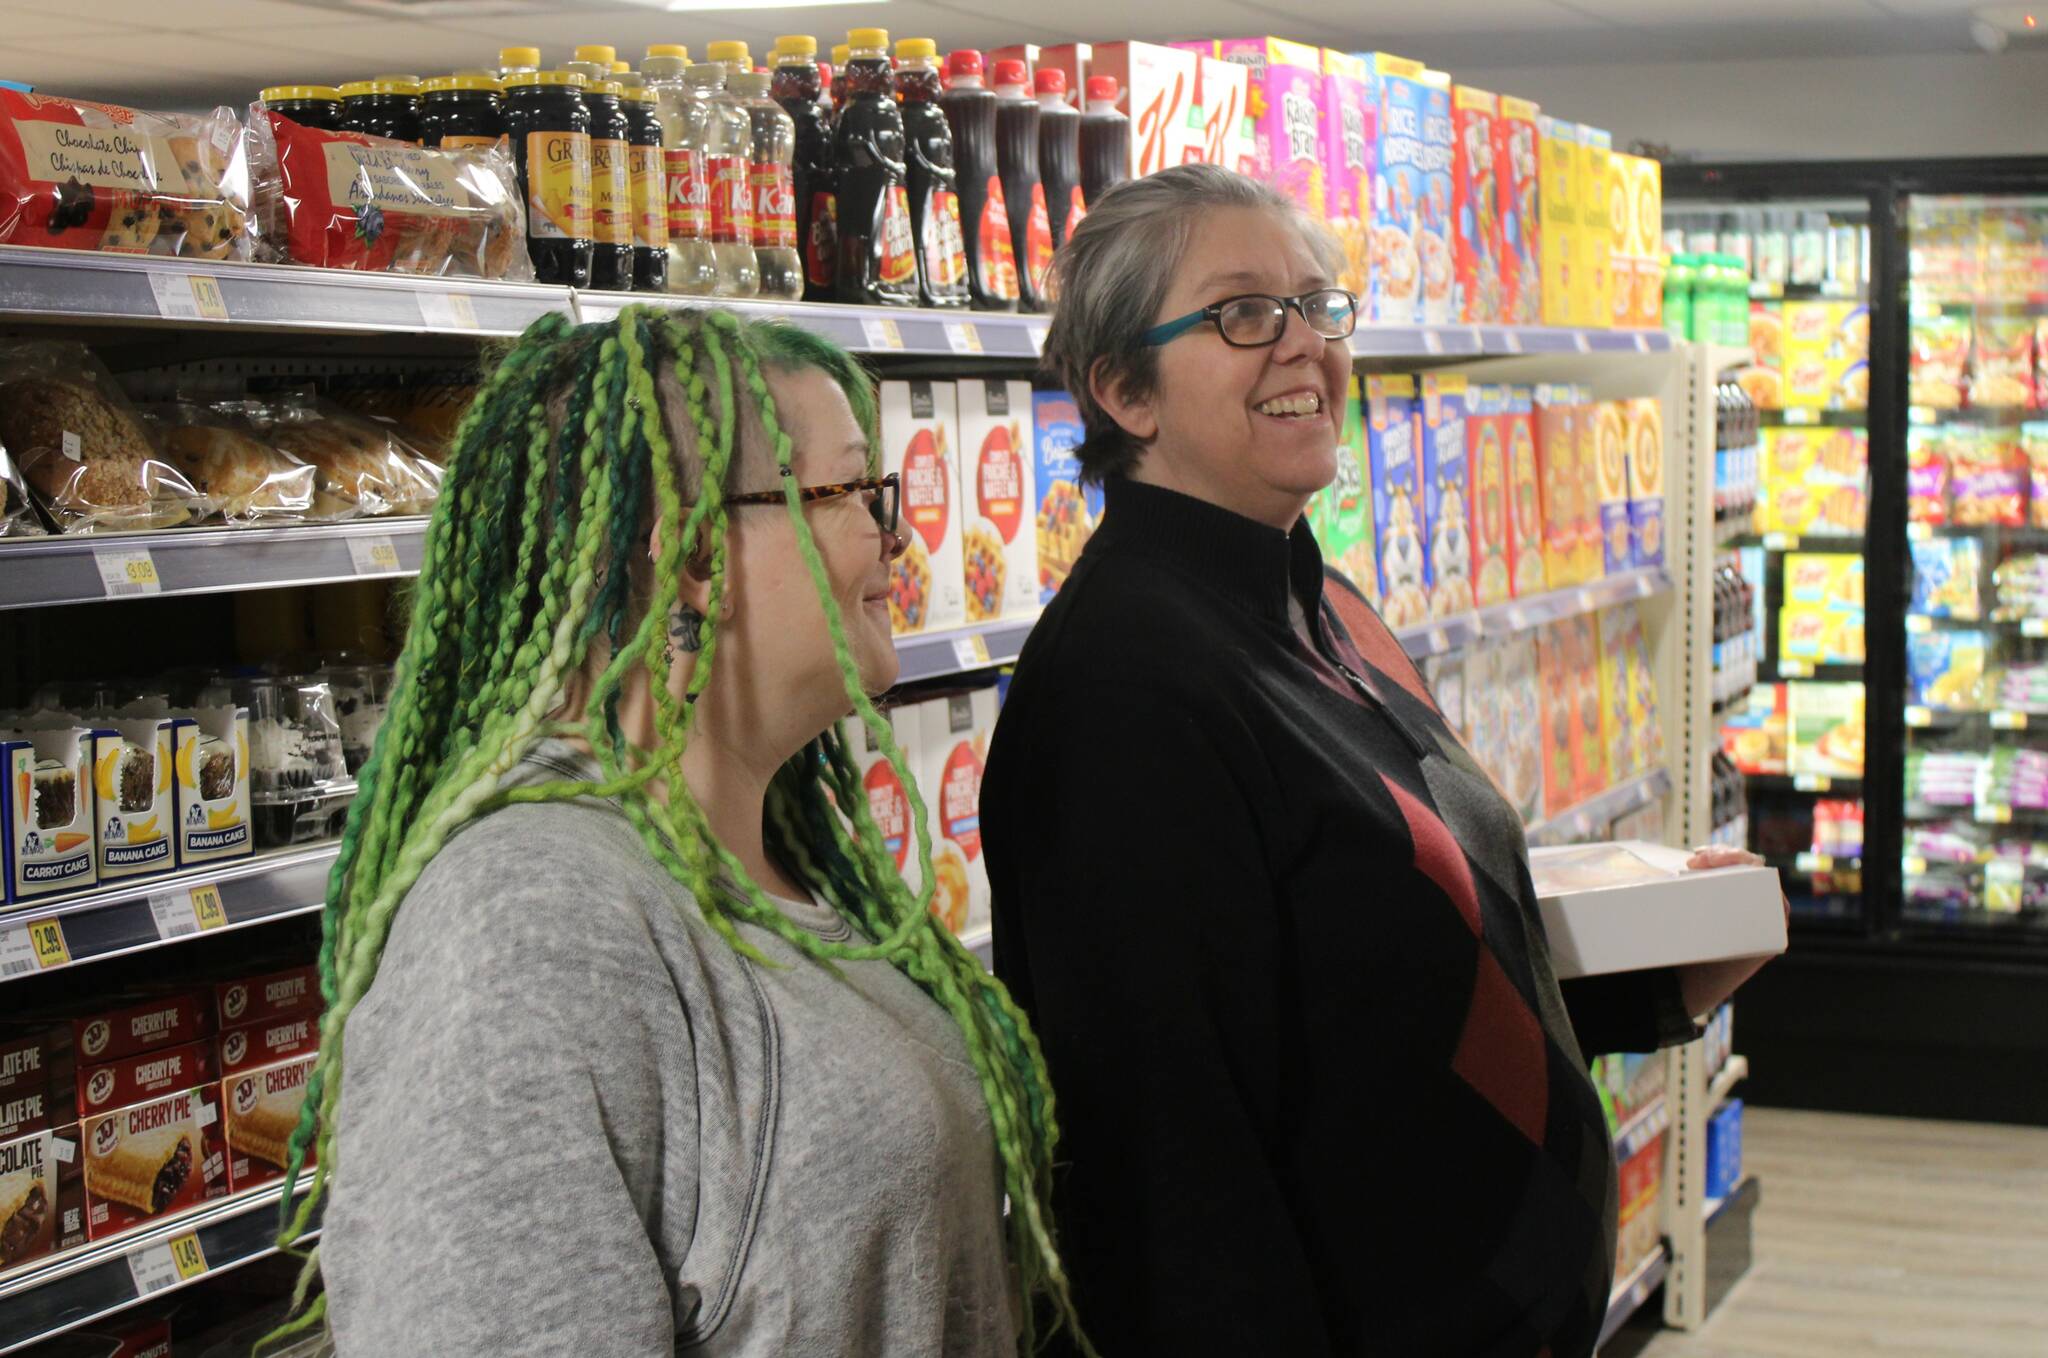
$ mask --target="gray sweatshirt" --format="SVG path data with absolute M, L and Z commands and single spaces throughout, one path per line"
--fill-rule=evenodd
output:
M 422 1355 L 834 1355 L 1014 1355 L 1016 1328 L 1003 1242 L 999 1164 L 981 1091 L 951 1017 L 887 962 L 840 964 L 838 977 L 759 928 L 743 932 L 779 969 L 746 963 L 704 923 L 691 896 L 655 862 L 617 807 L 587 801 L 501 809 L 454 836 L 423 873 L 398 912 L 376 981 L 348 1024 L 336 1167 L 321 1253 L 340 1358 Z M 512 776 L 519 780 L 595 776 L 595 765 L 569 747 L 547 743 Z M 817 903 L 783 903 L 793 920 L 829 939 L 852 940 L 847 923 Z

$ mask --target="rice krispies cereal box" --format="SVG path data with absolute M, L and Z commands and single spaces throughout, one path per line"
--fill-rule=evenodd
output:
M 1582 582 L 1578 539 L 1580 485 L 1576 389 L 1568 384 L 1539 384 L 1534 390 L 1537 467 L 1541 490 L 1543 561 L 1548 586 L 1553 589 Z
M 1628 569 L 1632 563 L 1629 505 L 1630 489 L 1628 474 L 1628 428 L 1621 401 L 1600 401 L 1582 409 L 1590 413 L 1593 430 L 1594 465 L 1603 574 L 1614 574 Z
M 207 1085 L 86 1120 L 82 1125 L 87 1226 L 90 1239 L 99 1240 L 229 1193 L 218 1085 Z
M 1033 447 L 1032 394 L 1028 381 L 962 378 L 958 383 L 963 508 L 967 514 L 963 545 L 966 620 L 970 623 L 1033 615 L 1039 607 L 1037 520 L 1032 480 Z
M 1505 434 L 1507 388 L 1494 384 L 1470 386 L 1467 416 L 1467 455 L 1470 483 L 1468 515 L 1472 548 L 1471 575 L 1475 606 L 1482 608 L 1508 601 L 1512 596 L 1509 548 L 1511 511 L 1507 444 Z
M 1384 323 L 1443 323 L 1451 319 L 1450 295 L 1453 272 L 1450 241 L 1452 155 L 1454 139 L 1448 84 L 1420 63 L 1385 53 L 1372 53 L 1369 58 L 1380 99 L 1376 157 L 1372 185 L 1372 321 Z
M 1579 614 L 1565 620 L 1566 649 L 1571 684 L 1573 725 L 1570 743 L 1575 804 L 1596 796 L 1609 786 L 1608 766 L 1603 736 L 1599 665 L 1600 647 L 1595 620 L 1592 614 Z
M 1453 237 L 1455 275 L 1453 315 L 1458 320 L 1475 323 L 1499 321 L 1504 318 L 1500 262 L 1502 240 L 1495 138 L 1500 101 L 1494 93 L 1459 84 L 1452 91 L 1455 135 Z
M 250 856 L 254 848 L 252 836 L 247 708 L 222 706 L 179 714 L 174 723 L 175 751 L 174 762 L 177 785 L 177 854 L 180 867 Z
M 1429 544 L 1430 616 L 1441 619 L 1471 610 L 1475 606 L 1471 576 L 1472 536 L 1468 515 L 1470 486 L 1466 418 L 1469 383 L 1463 374 L 1430 374 L 1422 377 L 1422 476 L 1426 528 Z
M 1604 565 L 1601 544 L 1601 524 L 1597 462 L 1598 448 L 1596 413 L 1589 386 L 1579 385 L 1574 388 L 1575 421 L 1574 430 L 1577 443 L 1578 494 L 1576 504 L 1574 565 L 1576 582 L 1582 583 L 1602 578 Z
M 1085 76 L 1111 76 L 1119 82 L 1118 108 L 1129 120 L 1131 178 L 1139 178 L 1198 157 L 1201 129 L 1190 115 L 1194 111 L 1200 59 L 1198 53 L 1150 43 L 1129 41 L 1091 44 L 1065 44 L 1043 48 L 1036 66 L 1064 71 L 1070 92 L 1083 90 Z
M 4 767 L 5 781 L 0 786 L 0 821 L 6 828 L 0 839 L 0 854 L 5 860 L 5 900 L 23 902 L 90 887 L 97 881 L 96 807 L 93 771 L 95 741 L 89 730 L 66 722 L 43 729 L 13 733 L 0 732 L 0 767 Z
M 1253 129 L 1254 154 L 1260 178 L 1295 202 L 1318 221 L 1327 218 L 1327 201 L 1321 124 L 1323 103 L 1322 50 L 1276 37 L 1223 39 L 1217 43 L 1217 57 L 1248 68 L 1247 110 Z
M 940 696 L 918 705 L 920 762 L 916 777 L 929 802 L 933 824 L 934 893 L 930 909 L 956 935 L 970 934 L 989 927 L 990 887 L 979 822 L 979 802 L 988 748 L 997 716 L 996 691 L 992 686 Z
M 1361 379 L 1354 375 L 1349 381 L 1345 418 L 1337 447 L 1337 473 L 1331 485 L 1311 502 L 1320 508 L 1321 523 L 1315 529 L 1326 560 L 1377 606 L 1381 598 L 1377 564 L 1374 552 L 1375 530 L 1372 493 L 1368 476 L 1370 457 L 1366 434 Z
M 310 1055 L 228 1076 L 220 1083 L 220 1101 L 225 1114 L 224 1139 L 230 1190 L 234 1192 L 284 1178 L 289 1158 L 289 1140 L 299 1123 L 309 1079 L 318 1055 Z M 314 1159 L 310 1142 L 305 1163 L 310 1168 Z
M 1339 284 L 1363 299 L 1370 296 L 1370 256 L 1371 180 L 1378 122 L 1378 96 L 1372 65 L 1360 57 L 1326 48 L 1322 53 L 1323 73 L 1322 148 L 1326 193 L 1326 219 L 1343 252 L 1345 263 L 1339 277 Z
M 1609 189 L 1612 137 L 1608 131 L 1581 124 L 1579 130 L 1581 169 L 1578 181 L 1579 278 L 1584 294 L 1574 299 L 1573 309 L 1579 325 L 1603 328 L 1612 325 L 1614 288 L 1611 261 L 1614 254 Z
M 1501 319 L 1512 324 L 1534 324 L 1544 319 L 1538 123 L 1540 108 L 1530 101 L 1502 94 L 1493 130 L 1501 229 L 1499 261 L 1501 292 Z
M 1502 789 L 1526 823 L 1538 819 L 1543 813 L 1547 773 L 1543 733 L 1545 694 L 1540 681 L 1539 637 L 1526 631 L 1509 638 L 1498 650 L 1499 691 L 1502 709 Z
M 1077 449 L 1085 438 L 1085 429 L 1075 401 L 1064 391 L 1035 391 L 1031 403 L 1033 450 L 1031 481 L 1036 500 L 1036 531 L 1038 562 L 1038 600 L 1041 606 L 1050 604 L 1074 566 L 1101 516 L 1104 504 L 1102 487 L 1083 484 Z
M 1375 373 L 1366 378 L 1367 429 L 1375 544 L 1377 548 L 1382 617 L 1391 629 L 1413 627 L 1428 620 L 1431 579 L 1421 462 L 1421 432 L 1413 376 Z
M 1622 403 L 1627 463 L 1627 515 L 1629 531 L 1629 563 L 1636 567 L 1660 566 L 1664 561 L 1664 434 L 1661 402 L 1655 397 L 1633 398 Z
M 1538 677 L 1540 688 L 1540 748 L 1542 752 L 1542 816 L 1556 816 L 1576 802 L 1578 785 L 1572 746 L 1578 724 L 1574 709 L 1577 695 L 1570 636 L 1563 622 L 1553 622 L 1539 629 L 1536 636 Z
M 901 530 L 909 546 L 891 565 L 890 604 L 892 629 L 900 635 L 958 626 L 966 621 L 963 557 L 965 516 L 956 449 L 957 399 L 953 382 L 883 381 L 880 391 L 880 419 L 886 471 L 901 476 Z

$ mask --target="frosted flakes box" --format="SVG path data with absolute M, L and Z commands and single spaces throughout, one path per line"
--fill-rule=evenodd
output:
M 1382 617 L 1391 629 L 1411 628 L 1428 620 L 1431 579 L 1421 466 L 1421 439 L 1413 376 L 1375 373 L 1366 378 L 1368 446 Z
M 1129 120 L 1131 178 L 1138 178 L 1187 161 L 1198 147 L 1200 133 L 1189 117 L 1195 105 L 1199 58 L 1196 53 L 1144 42 L 1116 42 L 1092 44 L 1064 44 L 1043 49 L 1037 68 L 1063 70 L 1070 90 L 1084 90 L 1086 76 L 1112 76 L 1119 84 L 1118 108 Z
M 283 1178 L 289 1159 L 289 1141 L 299 1122 L 316 1054 L 228 1076 L 220 1085 L 220 1102 L 225 1112 L 225 1142 L 230 1190 L 235 1192 Z M 310 1167 L 313 1161 L 310 1142 L 305 1164 Z
M 901 530 L 909 545 L 891 564 L 890 607 L 893 632 L 900 635 L 958 626 L 966 621 L 963 557 L 963 510 L 955 437 L 958 421 L 954 383 L 915 380 L 882 382 L 880 392 L 881 434 L 887 471 L 901 475 Z
M 1033 615 L 1039 608 L 1037 516 L 1032 474 L 1032 394 L 1028 381 L 962 378 L 958 383 L 963 508 L 966 512 L 963 552 L 966 618 L 969 623 Z
M 1429 544 L 1430 616 L 1443 619 L 1473 609 L 1474 595 L 1471 578 L 1472 536 L 1467 514 L 1470 486 L 1467 450 L 1466 408 L 1470 385 L 1465 375 L 1430 373 L 1422 377 L 1422 474 L 1426 528 Z
M 1534 391 L 1537 458 L 1543 516 L 1543 564 L 1548 585 L 1553 589 L 1580 583 L 1578 541 L 1580 484 L 1578 454 L 1576 389 L 1568 384 L 1539 384 Z
M 94 786 L 92 776 L 94 740 L 89 730 L 54 717 L 40 729 L 0 735 L 0 760 L 4 760 L 5 782 L 0 788 L 0 816 L 7 830 L 0 841 L 5 857 L 7 901 L 19 903 L 91 887 L 97 880 Z
M 1371 182 L 1378 127 L 1378 97 L 1372 64 L 1358 57 L 1332 49 L 1322 50 L 1322 154 L 1326 191 L 1326 221 L 1337 238 L 1346 261 L 1338 283 L 1361 298 L 1370 297 L 1370 222 L 1372 211 Z
M 1501 229 L 1499 263 L 1502 301 L 1501 320 L 1516 324 L 1534 324 L 1544 318 L 1538 124 L 1539 107 L 1530 101 L 1503 94 L 1493 130 Z
M 1664 560 L 1663 526 L 1664 496 L 1664 434 L 1661 402 L 1655 397 L 1634 398 L 1623 403 L 1628 485 L 1627 514 L 1629 529 L 1629 563 L 1636 567 L 1660 566 Z
M 1446 323 L 1451 317 L 1450 295 L 1453 272 L 1450 239 L 1452 152 L 1454 137 L 1447 80 L 1415 61 L 1384 53 L 1369 56 L 1380 99 L 1376 154 L 1372 188 L 1372 321 L 1397 324 Z
M 1539 629 L 1536 637 L 1540 708 L 1539 716 L 1542 781 L 1542 816 L 1559 815 L 1579 799 L 1573 744 L 1578 726 L 1575 710 L 1577 695 L 1571 639 L 1563 622 L 1552 622 Z
M 979 801 L 988 748 L 997 716 L 996 691 L 992 686 L 943 696 L 919 705 L 920 763 L 916 776 L 929 801 L 933 828 L 933 861 L 935 886 L 931 909 L 955 936 L 972 934 L 989 927 L 991 893 L 979 822 Z
M 173 764 L 175 724 L 168 715 L 126 716 L 96 722 L 94 776 L 97 811 L 97 857 L 99 881 L 109 883 L 171 871 L 176 865 L 174 838 L 177 822 Z
M 1581 124 L 1579 128 L 1580 172 L 1578 180 L 1579 286 L 1584 290 L 1574 298 L 1573 309 L 1579 325 L 1603 328 L 1613 324 L 1612 227 L 1608 194 L 1612 140 L 1610 132 Z
M 1474 323 L 1504 320 L 1501 278 L 1502 231 L 1499 208 L 1499 176 L 1494 142 L 1500 102 L 1494 93 L 1459 84 L 1453 90 L 1455 140 L 1453 233 L 1455 274 L 1453 318 Z
M 1583 409 L 1590 412 L 1593 429 L 1594 464 L 1603 574 L 1614 574 L 1628 569 L 1632 563 L 1630 523 L 1629 444 L 1627 422 L 1621 401 L 1601 401 Z
M 1506 602 L 1513 596 L 1509 560 L 1511 507 L 1505 422 L 1508 390 L 1500 385 L 1473 385 L 1469 390 L 1467 421 L 1467 457 L 1470 477 L 1469 512 L 1472 552 L 1471 575 L 1475 606 L 1482 608 Z
M 1515 384 L 1504 389 L 1501 419 L 1503 442 L 1507 455 L 1507 483 L 1509 488 L 1508 553 L 1512 596 L 1519 598 L 1545 592 L 1550 586 L 1545 558 L 1545 517 L 1532 388 Z
M 1320 506 L 1321 523 L 1316 530 L 1326 560 L 1377 606 L 1381 597 L 1374 547 L 1375 533 L 1373 502 L 1367 471 L 1370 462 L 1360 378 L 1349 378 L 1345 415 L 1337 448 L 1337 469 L 1332 484 L 1311 502 Z
M 88 1234 L 96 1241 L 229 1193 L 226 1158 L 220 1124 L 219 1086 L 207 1085 L 86 1120 L 82 1125 Z
M 1224 39 L 1217 44 L 1217 57 L 1248 68 L 1247 110 L 1252 125 L 1257 177 L 1294 201 L 1318 221 L 1326 218 L 1328 194 L 1322 152 L 1322 52 L 1317 48 L 1275 37 Z
M 914 809 L 903 780 L 887 756 L 885 746 L 856 714 L 843 722 L 842 736 L 865 790 L 867 808 L 877 828 L 885 851 L 892 856 L 898 871 L 915 891 L 923 879 L 918 863 Z M 902 755 L 905 768 L 915 780 L 922 734 L 915 706 L 881 708 L 878 713 Z
M 1596 414 L 1589 386 L 1579 385 L 1573 388 L 1578 484 L 1576 501 L 1574 563 L 1574 581 L 1581 583 L 1601 578 L 1603 574 L 1597 462 L 1598 448 Z
M 1102 487 L 1083 483 L 1077 450 L 1085 438 L 1085 429 L 1077 406 L 1067 392 L 1038 390 L 1032 397 L 1033 445 L 1032 486 L 1037 499 L 1038 603 L 1049 605 L 1072 570 L 1102 514 L 1104 504 Z
M 174 720 L 175 751 L 174 762 L 177 784 L 177 853 L 180 867 L 249 856 L 254 852 L 250 821 L 248 708 L 225 706 L 180 713 Z
M 1547 325 L 1565 326 L 1578 324 L 1584 289 L 1579 271 L 1580 237 L 1578 209 L 1582 171 L 1578 124 L 1542 115 L 1537 119 L 1541 185 L 1539 195 L 1542 218 L 1541 242 L 1542 320 Z

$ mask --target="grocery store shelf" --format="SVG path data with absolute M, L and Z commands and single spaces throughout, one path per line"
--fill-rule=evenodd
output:
M 1761 682 L 1775 682 L 1781 680 L 1811 680 L 1821 682 L 1860 682 L 1864 676 L 1864 666 L 1860 664 L 1817 664 L 1780 658 L 1774 675 L 1768 665 L 1760 668 Z
M 1951 408 L 1910 405 L 1907 411 L 1907 424 L 1918 427 L 1932 427 L 1952 425 L 1991 426 L 2012 426 L 2038 419 L 2040 413 L 2024 406 Z
M 1738 346 L 1712 343 L 1703 345 L 1706 350 L 1709 372 L 1719 374 L 1731 368 L 1750 366 L 1753 361 L 1753 350 L 1747 345 Z
M 120 1312 L 149 1296 L 159 1296 L 275 1253 L 282 1183 L 220 1200 L 152 1227 L 62 1254 L 18 1273 L 0 1277 L 0 1355 L 11 1354 L 40 1341 Z M 171 1240 L 195 1234 L 205 1267 L 181 1277 L 173 1269 L 165 1282 L 161 1266 Z M 137 1272 L 158 1274 L 146 1295 L 138 1287 Z M 297 1193 L 302 1195 L 311 1185 L 310 1173 L 300 1178 Z M 318 1216 L 307 1238 L 318 1236 Z
M 1770 428 L 1808 426 L 1861 429 L 1867 427 L 1869 416 L 1868 409 L 1820 409 L 1805 407 L 1759 410 L 1758 422 L 1761 427 Z
M 2031 638 L 2048 638 L 2048 616 L 1979 619 L 1929 615 L 1920 613 L 1908 613 L 1905 617 L 1905 630 L 1909 633 L 1924 633 L 1941 630 L 1982 631 L 1988 630 L 2017 631 L 2021 636 Z
M 1437 357 L 1493 357 L 1532 354 L 1572 354 L 1605 353 L 1637 354 L 1670 352 L 1674 344 L 1670 335 L 1662 330 L 1624 329 L 1580 329 L 1538 326 L 1455 325 L 1415 326 L 1372 324 L 1357 327 L 1350 344 L 1355 358 Z
M 1050 322 L 1048 316 L 915 308 L 871 307 L 825 303 L 760 302 L 741 299 L 704 299 L 581 291 L 576 294 L 577 315 L 584 322 L 610 320 L 629 304 L 648 302 L 677 305 L 715 304 L 755 318 L 788 320 L 855 352 L 877 355 L 898 354 L 911 357 L 986 358 L 1037 363 Z
M 1862 535 L 1815 535 L 1807 536 L 1773 532 L 1769 533 L 1743 533 L 1730 538 L 1727 545 L 1741 547 L 1760 547 L 1772 552 L 1796 552 L 1801 551 L 1864 554 L 1867 539 Z
M 1966 820 L 1986 825 L 2018 824 L 2048 826 L 2048 810 L 1991 802 L 1973 802 L 1961 804 L 1936 804 L 1910 799 L 1903 804 L 1902 818 L 1908 822 Z
M 1037 619 L 1033 617 L 1001 620 L 925 634 L 896 637 L 895 645 L 899 658 L 899 684 L 1014 663 Z
M 1581 841 L 1604 835 L 1610 821 L 1644 807 L 1669 794 L 1673 785 L 1668 771 L 1660 766 L 1612 787 L 1597 796 L 1554 816 L 1531 823 L 1527 833 L 1529 844 L 1539 847 Z
M 1708 1109 L 1716 1109 L 1731 1096 L 1736 1085 L 1749 1076 L 1749 1065 L 1746 1057 L 1741 1055 L 1731 1055 L 1711 1081 L 1709 1088 Z
M 1865 300 L 1865 291 L 1861 287 L 1833 283 L 1811 284 L 1779 284 L 1753 281 L 1750 286 L 1750 297 L 1757 300 L 1818 300 Z
M 1862 860 L 1860 856 L 1835 857 L 1823 854 L 1804 852 L 1794 855 L 1765 855 L 1766 864 L 1782 873 L 1787 872 L 1808 876 L 1861 872 Z
M 1669 1259 L 1665 1247 L 1661 1243 L 1628 1277 L 1618 1280 L 1611 1294 L 1610 1305 L 1601 1329 L 1597 1347 L 1606 1345 L 1630 1318 L 1663 1283 L 1669 1268 Z
M 1646 1148 L 1673 1124 L 1668 1099 L 1660 1093 L 1650 1105 L 1638 1113 L 1616 1133 L 1614 1140 L 1617 1163 L 1625 1163 Z
M 1852 798 L 1862 796 L 1862 778 L 1837 777 L 1807 774 L 1795 775 L 1746 773 L 1745 777 L 1750 791 L 1833 795 Z
M 1648 567 L 1622 572 L 1582 586 L 1569 587 L 1400 630 L 1395 633 L 1408 655 L 1417 658 L 1463 649 L 1482 637 L 1505 636 L 1619 603 L 1650 597 L 1670 589 L 1673 582 L 1662 567 Z
M 1916 317 L 1955 316 L 1970 318 L 1978 315 L 2048 317 L 2048 303 L 2036 300 L 2003 300 L 1985 299 L 1965 302 L 1933 302 L 1917 301 L 1910 303 L 1910 313 Z
M 1913 704 L 1904 708 L 1904 723 L 1907 728 L 1944 730 L 1984 724 L 1995 730 L 2022 731 L 2036 724 L 2048 727 L 2048 714 L 2011 708 L 1977 709 L 1955 709 Z
M 1754 1179 L 1745 1177 L 1726 1197 L 1709 1197 L 1703 1203 L 1703 1218 L 1706 1225 L 1712 1226 L 1727 1205 L 1743 1195 Z

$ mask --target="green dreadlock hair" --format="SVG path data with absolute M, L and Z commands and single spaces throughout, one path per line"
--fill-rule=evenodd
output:
M 628 307 L 614 323 L 575 327 L 554 314 L 537 321 L 497 360 L 457 430 L 430 526 L 394 694 L 359 786 L 328 887 L 318 968 L 327 1012 L 300 1122 L 290 1141 L 290 1182 L 318 1147 L 310 1194 L 294 1209 L 287 1196 L 279 1245 L 301 1241 L 335 1171 L 347 1021 L 372 985 L 396 913 L 426 864 L 461 826 L 506 804 L 598 796 L 618 798 L 652 856 L 689 890 L 705 921 L 738 953 L 772 966 L 737 926 L 763 928 L 821 963 L 886 958 L 934 998 L 958 1023 L 988 1106 L 1003 1167 L 1011 1251 L 1026 1286 L 1025 1346 L 1035 1347 L 1035 1300 L 1080 1335 L 1051 1226 L 1050 1176 L 1057 1133 L 1052 1092 L 1038 1041 L 1007 991 L 929 913 L 934 874 L 913 894 L 884 847 L 850 751 L 832 729 L 780 769 L 768 792 L 765 827 L 771 852 L 874 942 L 832 945 L 786 919 L 714 835 L 679 770 L 698 696 L 714 675 L 730 522 L 726 496 L 747 415 L 757 421 L 779 471 L 793 459 L 763 369 L 822 369 L 842 388 L 871 443 L 879 447 L 872 379 L 847 353 L 794 325 L 746 321 L 729 312 Z M 787 511 L 824 610 L 848 701 L 902 780 L 912 802 L 919 858 L 930 863 L 926 810 L 888 725 L 863 689 L 794 475 L 781 475 Z M 710 603 L 684 700 L 672 696 L 665 628 L 686 561 L 709 563 Z M 596 754 L 602 778 L 504 789 L 500 779 L 548 734 L 579 734 Z M 655 748 L 641 749 L 623 736 L 615 714 L 622 686 L 640 668 L 657 707 Z M 317 1247 L 306 1252 L 291 1319 L 272 1340 L 325 1323 L 325 1295 L 305 1303 L 319 1269 Z M 594 657 L 601 661 L 580 725 L 555 720 L 568 686 Z M 637 561 L 653 523 L 682 526 L 663 535 L 650 586 Z M 663 384 L 681 392 L 682 412 L 664 408 Z

